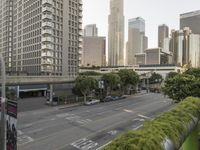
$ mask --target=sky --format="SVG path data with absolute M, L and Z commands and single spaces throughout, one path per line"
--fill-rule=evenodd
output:
M 200 10 L 200 0 L 124 0 L 124 5 L 125 27 L 125 42 L 127 41 L 128 33 L 128 19 L 137 17 L 141 17 L 145 19 L 146 23 L 146 35 L 148 36 L 149 40 L 149 48 L 157 47 L 157 45 L 158 25 L 162 24 L 166 24 L 169 26 L 170 30 L 173 29 L 179 29 L 179 15 L 183 13 L 189 12 L 191 11 Z M 99 32 L 99 36 L 106 36 L 107 38 L 108 32 L 108 16 L 110 12 L 109 10 L 109 6 L 110 0 L 83 0 L 83 27 L 88 24 L 97 24 L 97 25 Z

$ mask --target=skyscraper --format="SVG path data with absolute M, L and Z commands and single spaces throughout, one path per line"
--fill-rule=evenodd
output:
M 124 65 L 124 1 L 122 0 L 110 0 L 110 13 L 108 21 L 109 22 L 108 41 L 108 62 L 109 66 L 115 66 Z
M 12 73 L 15 72 L 22 72 L 26 73 L 30 75 L 47 75 L 70 76 L 77 76 L 80 58 L 79 56 L 81 48 L 82 15 L 82 0 L 39 0 L 29 1 L 13 0 L 15 1 L 0 0 L 0 48 L 3 52 L 6 62 L 6 70 Z M 5 16 L 9 13 L 9 17 Z
M 197 11 L 189 12 L 188 13 L 180 14 L 180 29 L 183 29 L 185 27 L 189 27 L 192 31 L 192 33 L 196 34 L 200 34 L 200 10 Z
M 97 32 L 98 30 L 99 29 L 95 26 L 97 25 L 87 25 L 84 30 L 85 31 L 83 39 L 83 49 L 82 54 L 81 65 L 85 67 L 100 66 L 105 66 L 106 64 L 106 37 L 99 37 Z
M 164 44 L 165 38 L 168 38 L 169 36 L 169 27 L 167 25 L 163 24 L 161 25 L 159 25 L 158 30 L 158 47 L 164 48 Z
M 98 36 L 98 30 L 96 26 L 96 24 L 92 24 L 85 26 L 84 32 L 84 36 Z
M 145 20 L 143 18 L 137 17 L 138 18 L 129 19 L 128 26 L 128 40 L 126 50 L 127 50 L 126 54 L 128 55 L 126 57 L 127 61 L 127 65 L 134 65 L 136 64 L 136 60 L 135 55 L 139 53 L 144 53 L 148 46 L 148 39 L 145 35 Z
M 200 67 L 200 62 L 199 64 L 200 56 L 200 35 L 198 34 L 193 34 L 190 28 L 186 27 L 182 30 L 176 30 L 178 31 L 172 30 L 171 36 L 172 34 L 172 37 L 171 46 L 173 50 L 173 60 L 176 65 L 181 66 L 187 65 L 191 65 L 191 67 Z

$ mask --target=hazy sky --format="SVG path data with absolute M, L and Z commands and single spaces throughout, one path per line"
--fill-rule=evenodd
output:
M 157 47 L 157 31 L 158 25 L 162 24 L 166 24 L 170 27 L 170 31 L 173 27 L 173 29 L 178 29 L 179 27 L 179 14 L 200 9 L 200 0 L 124 0 L 125 6 L 124 5 L 125 25 L 125 39 L 127 42 L 127 35 L 128 19 L 137 17 L 141 17 L 145 19 L 146 21 L 146 35 L 148 36 L 149 40 L 149 47 Z M 102 36 L 107 36 L 108 24 L 109 6 L 110 0 L 83 0 L 83 24 L 84 26 L 88 24 L 97 24 L 97 26 L 99 30 L 99 35 Z

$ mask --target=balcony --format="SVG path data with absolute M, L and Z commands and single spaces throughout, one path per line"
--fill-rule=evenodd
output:
M 53 5 L 53 0 L 42 0 L 42 5 L 47 4 L 49 4 Z
M 51 37 L 42 37 L 42 42 L 49 42 L 53 43 L 53 38 Z
M 48 34 L 52 35 L 53 33 L 54 32 L 50 29 L 44 29 L 43 31 L 42 29 L 42 34 Z
M 52 27 L 53 29 L 53 23 L 49 22 L 42 22 L 42 27 L 47 27 L 45 26 L 49 27 Z
M 49 14 L 43 14 L 42 17 L 42 19 L 48 19 L 53 20 L 53 16 Z
M 41 64 L 44 65 L 53 65 L 53 59 L 49 58 L 45 59 L 47 58 L 43 59 L 42 58 Z
M 41 71 L 44 72 L 52 72 L 53 70 L 53 66 L 41 66 Z
M 42 52 L 41 56 L 43 57 L 47 57 L 52 58 L 53 57 L 53 53 L 51 52 L 47 52 L 49 51 L 45 52 Z
M 42 46 L 43 51 L 44 49 L 53 50 L 53 45 L 47 44 L 43 45 Z
M 42 12 L 47 12 L 45 11 L 50 12 L 52 13 L 53 9 L 50 7 L 42 7 Z

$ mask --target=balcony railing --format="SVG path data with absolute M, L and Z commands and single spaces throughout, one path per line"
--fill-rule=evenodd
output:
M 52 36 L 53 32 L 51 29 L 44 29 L 43 31 L 42 29 L 42 34 L 51 34 Z
M 49 27 L 53 27 L 53 23 L 49 22 L 42 22 L 42 27 L 48 26 Z
M 42 37 L 42 42 L 49 42 L 53 43 L 53 38 L 51 37 Z

